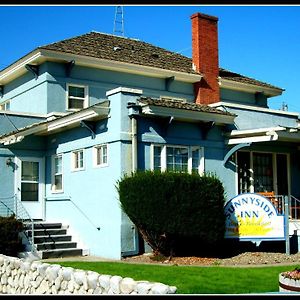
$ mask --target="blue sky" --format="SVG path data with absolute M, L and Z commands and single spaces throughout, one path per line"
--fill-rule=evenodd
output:
M 124 5 L 124 29 L 126 37 L 138 39 L 175 52 L 191 57 L 191 24 L 190 17 L 193 13 L 200 12 L 219 17 L 219 57 L 220 67 L 266 82 L 285 89 L 282 96 L 271 98 L 269 102 L 270 107 L 276 109 L 281 108 L 283 102 L 288 104 L 288 110 L 300 112 L 300 95 L 298 91 L 299 84 L 300 56 L 300 6 L 269 6 L 247 5 L 234 6 L 186 5 L 162 6 Z M 12 63 L 37 47 L 92 31 L 96 31 L 113 34 L 116 6 L 109 5 L 83 6 L 19 6 L 15 5 L 5 6 L 0 6 L 1 25 L 0 30 L 1 41 L 0 46 L 0 70 Z

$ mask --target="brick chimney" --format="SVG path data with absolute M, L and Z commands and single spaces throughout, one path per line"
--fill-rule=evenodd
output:
M 220 95 L 218 79 L 219 73 L 218 44 L 218 18 L 200 13 L 195 13 L 190 17 L 192 21 L 192 60 L 196 71 L 202 73 L 203 77 L 200 82 L 194 83 L 195 102 L 198 104 L 208 104 L 215 103 L 220 101 Z

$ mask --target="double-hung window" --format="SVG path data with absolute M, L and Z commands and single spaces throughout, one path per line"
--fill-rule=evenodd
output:
M 66 106 L 67 110 L 71 110 L 74 111 L 82 109 L 88 107 L 88 88 L 87 86 L 71 84 L 67 84 L 67 102 Z
M 54 155 L 52 158 L 52 191 L 55 192 L 62 192 L 63 190 L 63 178 L 62 159 L 62 155 L 60 154 L 58 155 Z
M 83 170 L 84 168 L 84 152 L 82 148 L 81 150 L 77 150 L 72 152 L 72 170 L 75 171 Z
M 94 166 L 96 167 L 100 167 L 107 166 L 108 164 L 108 149 L 107 144 L 103 144 L 94 147 Z
M 6 111 L 10 110 L 10 100 L 8 100 L 0 104 L 0 110 L 5 110 Z
M 203 148 L 198 146 L 182 146 L 164 145 L 152 144 L 152 169 L 155 170 L 167 171 L 180 172 L 197 173 L 202 174 L 204 171 L 204 163 Z

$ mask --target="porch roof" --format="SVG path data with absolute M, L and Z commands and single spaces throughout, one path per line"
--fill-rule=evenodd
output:
M 141 106 L 142 110 L 141 111 L 143 115 L 151 116 L 166 117 L 172 117 L 172 119 L 177 120 L 189 122 L 213 122 L 217 124 L 233 124 L 235 116 L 237 115 L 227 112 L 205 105 L 174 100 L 164 99 L 156 99 L 148 97 L 141 97 L 137 100 Z
M 105 100 L 101 102 L 84 109 L 59 117 L 52 119 L 52 118 L 44 121 L 38 122 L 5 134 L 0 136 L 0 144 L 7 145 L 13 144 L 19 142 L 23 140 L 25 136 L 34 135 L 47 135 L 67 130 L 76 127 L 80 126 L 81 121 L 96 121 L 107 118 L 110 110 L 109 106 L 110 100 Z
M 233 145 L 245 143 L 264 142 L 274 141 L 293 142 L 300 142 L 300 124 L 296 127 L 288 127 L 280 126 L 264 128 L 244 130 L 233 130 L 229 135 L 228 133 L 228 138 L 226 142 L 229 145 Z

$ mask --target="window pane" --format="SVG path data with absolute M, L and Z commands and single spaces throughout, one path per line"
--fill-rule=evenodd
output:
M 21 200 L 24 201 L 38 201 L 38 183 L 21 183 Z
M 69 86 L 69 96 L 75 97 L 84 98 L 84 87 Z
M 69 109 L 79 109 L 83 108 L 84 101 L 80 99 L 75 99 L 69 98 Z
M 167 147 L 167 170 L 171 171 L 182 172 L 187 172 L 188 170 L 188 150 L 187 148 L 171 147 Z
M 198 173 L 200 161 L 200 149 L 198 148 L 192 148 L 192 173 Z
M 55 181 L 54 186 L 55 184 L 55 190 L 62 190 L 62 176 L 61 174 L 59 175 L 55 175 Z
M 62 158 L 61 156 L 57 156 L 56 158 L 55 156 L 55 173 L 62 173 Z
M 78 151 L 74 152 L 74 168 L 76 169 L 83 168 L 83 151 Z
M 162 147 L 160 146 L 154 146 L 154 151 L 153 164 L 154 164 L 153 166 L 154 170 L 161 170 L 161 151 Z
M 23 161 L 22 164 L 22 169 L 21 180 L 32 181 L 38 181 L 39 179 L 39 169 L 38 162 L 33 162 Z
M 103 155 L 103 159 L 102 163 L 105 164 L 107 163 L 107 145 L 104 145 L 102 148 Z
M 274 191 L 273 184 L 273 171 L 272 158 L 272 154 L 266 153 L 268 154 L 262 153 L 253 153 L 253 160 L 254 182 L 254 192 L 267 192 Z

